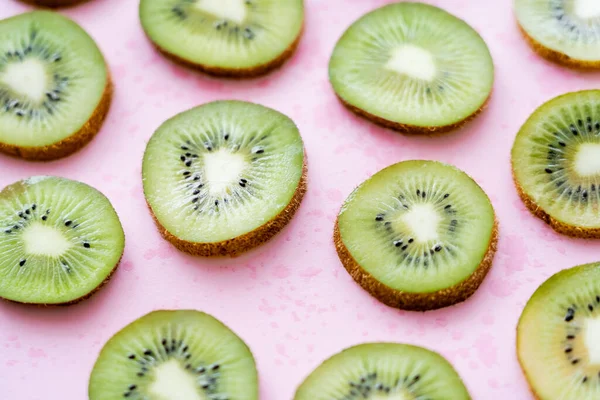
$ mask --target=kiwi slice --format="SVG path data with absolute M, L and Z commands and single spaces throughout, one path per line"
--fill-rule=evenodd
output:
M 216 75 L 231 76 L 254 76 L 263 74 L 279 66 L 291 56 L 297 46 L 301 33 L 304 16 L 303 0 L 141 0 L 139 12 L 143 29 L 149 38 L 160 51 L 176 60 Z
M 600 38 L 597 34 L 600 30 L 600 2 L 593 0 L 515 0 L 515 12 L 521 30 L 528 42 L 537 53 L 550 60 L 568 66 L 586 68 L 600 68 Z
M 293 400 L 388 400 L 470 400 L 470 396 L 460 377 L 449 362 L 439 354 L 424 348 L 410 345 L 393 343 L 366 343 L 349 348 L 331 357 L 315 369 L 298 388 Z
M 426 310 L 444 307 L 463 301 L 475 292 L 491 267 L 497 241 L 497 227 L 494 210 L 487 195 L 468 175 L 453 166 L 433 161 L 414 160 L 397 163 L 378 172 L 353 191 L 344 203 L 338 216 L 334 232 L 334 241 L 341 262 L 356 282 L 376 298 L 390 306 L 410 310 Z
M 108 281 L 116 268 L 124 250 L 124 233 L 118 217 L 110 202 L 102 193 L 83 183 L 58 177 L 36 176 L 9 185 L 0 192 L 0 297 L 17 302 L 41 304 L 66 304 L 73 303 L 88 297 Z
M 146 199 L 162 235 L 179 249 L 197 255 L 209 256 L 238 254 L 267 241 L 285 226 L 295 213 L 306 190 L 306 170 L 303 141 L 295 124 L 286 116 L 274 110 L 256 104 L 238 101 L 215 101 L 181 113 L 163 123 L 149 141 L 143 159 L 143 182 Z
M 515 140 L 512 150 L 512 164 L 514 179 L 520 196 L 529 209 L 559 232 L 570 236 L 600 239 L 600 90 L 591 90 L 565 94 L 546 102 L 533 113 L 521 128 Z
M 349 27 L 337 43 L 329 63 L 329 77 L 334 90 L 343 103 L 355 112 L 387 127 L 406 132 L 441 132 L 450 130 L 460 125 L 480 112 L 491 93 L 494 76 L 493 62 L 486 44 L 476 31 L 463 21 L 441 9 L 426 4 L 402 2 L 384 6 L 363 16 Z
M 245 343 L 231 330 L 212 316 L 198 311 L 188 310 L 161 310 L 152 312 L 136 320 L 114 335 L 103 347 L 92 371 L 89 386 L 89 400 L 111 400 L 120 399 L 143 400 L 258 400 L 258 378 L 253 355 Z
M 90 0 L 20 0 L 23 2 L 46 7 L 62 7 L 69 6 L 84 2 Z
M 91 141 L 100 128 L 109 108 L 112 90 L 106 65 L 102 55 L 91 37 L 74 22 L 57 13 L 46 11 L 34 11 L 0 21 L 0 151 L 27 159 L 38 160 L 49 160 L 67 156 Z
M 528 301 L 519 320 L 517 331 L 517 350 L 520 364 L 533 391 L 539 399 L 548 400 L 554 399 L 569 400 L 597 400 L 600 386 L 600 262 L 578 266 L 564 270 L 554 275 L 542 284 Z

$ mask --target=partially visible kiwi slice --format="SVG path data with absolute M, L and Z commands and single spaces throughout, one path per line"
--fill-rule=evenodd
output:
M 285 226 L 295 213 L 306 190 L 306 171 L 303 141 L 295 124 L 286 116 L 274 110 L 255 104 L 238 101 L 216 101 L 183 112 L 163 123 L 154 134 L 147 145 L 143 162 L 143 180 L 145 196 L 162 235 L 179 249 L 193 254 L 206 256 L 238 254 L 267 241 Z
M 46 7 L 62 7 L 69 6 L 88 1 L 90 0 L 20 0 L 23 2 Z
M 405 132 L 444 132 L 459 126 L 480 112 L 491 93 L 494 77 L 494 66 L 487 46 L 479 34 L 465 22 L 437 7 L 419 3 L 402 2 L 384 6 L 363 16 L 348 28 L 336 45 L 329 64 L 329 77 L 336 94 L 350 109 L 382 125 Z
M 89 142 L 99 130 L 108 111 L 112 92 L 106 64 L 102 55 L 92 38 L 74 22 L 60 14 L 48 11 L 34 11 L 0 21 L 0 151 L 32 160 L 51 160 L 69 155 Z
M 120 399 L 143 400 L 258 400 L 258 377 L 253 355 L 245 343 L 225 325 L 210 315 L 195 310 L 160 310 L 149 313 L 133 322 L 114 335 L 103 347 L 92 371 L 89 384 L 89 400 L 113 400 Z
M 424 348 L 410 345 L 393 343 L 366 343 L 349 348 L 331 357 L 314 370 L 298 388 L 293 400 L 466 400 L 470 400 L 470 396 L 460 377 L 449 362 L 439 354 Z
M 17 302 L 41 304 L 64 304 L 73 303 L 88 297 L 107 281 L 116 268 L 124 250 L 124 233 L 118 217 L 109 200 L 97 190 L 83 183 L 57 177 L 35 176 L 8 186 L 0 192 L 0 297 Z
M 571 236 L 589 238 L 600 238 L 600 90 L 591 90 L 565 94 L 548 101 L 537 109 L 522 126 L 515 140 L 512 150 L 512 165 L 514 178 L 519 193 L 524 202 L 533 213 L 548 223 L 557 231 Z
M 517 331 L 517 350 L 520 364 L 533 391 L 540 400 L 595 400 L 599 399 L 600 383 L 600 263 L 593 263 L 564 270 L 552 276 L 538 288 L 527 303 L 519 320 Z
M 179 61 L 196 67 L 208 73 L 227 76 L 253 76 L 263 74 L 280 65 L 291 56 L 297 45 L 301 34 L 304 16 L 303 0 L 141 0 L 139 9 L 141 22 L 145 33 L 161 52 Z
M 497 241 L 497 227 L 494 210 L 486 194 L 468 175 L 453 166 L 433 161 L 414 160 L 401 162 L 379 171 L 353 191 L 344 203 L 338 216 L 334 232 L 334 241 L 340 260 L 357 283 L 379 300 L 390 306 L 410 310 L 426 310 L 444 307 L 465 300 L 475 292 L 491 267 Z
M 536 52 L 548 59 L 567 66 L 587 68 L 600 68 L 600 3 L 596 0 L 515 0 L 515 9 L 518 22 L 525 37 Z

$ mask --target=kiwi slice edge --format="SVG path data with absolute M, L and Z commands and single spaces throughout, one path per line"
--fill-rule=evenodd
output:
M 600 263 L 596 262 L 576 266 L 561 270 L 548 278 L 537 288 L 528 300 L 520 315 L 516 331 L 516 347 L 517 357 L 522 371 L 532 392 L 538 399 L 571 398 L 581 400 L 592 400 L 597 398 L 595 388 L 600 377 L 600 365 L 597 358 L 597 351 L 595 364 L 590 363 L 586 340 L 597 340 L 597 335 L 587 336 L 585 331 L 588 327 L 581 323 L 581 318 L 589 318 L 598 319 L 597 313 L 600 306 Z
M 441 398 L 457 400 L 470 400 L 470 396 L 461 378 L 450 362 L 438 353 L 426 348 L 409 344 L 386 342 L 372 342 L 355 345 L 329 357 L 314 369 L 297 388 L 294 400 L 320 400 L 372 398 L 395 398 L 411 400 L 423 398 Z
M 76 5 L 88 1 L 92 0 L 20 0 L 22 2 L 39 6 L 54 8 L 63 7 L 67 7 Z
M 37 49 L 40 35 L 45 37 L 44 30 L 55 29 L 52 33 L 54 39 L 64 34 L 80 46 L 85 46 L 85 51 L 91 59 L 82 61 L 90 62 L 92 58 L 101 65 L 97 70 L 103 70 L 101 79 L 104 84 L 103 89 L 90 96 L 91 100 L 85 106 L 87 111 L 80 111 L 77 120 L 69 125 L 69 131 L 61 129 L 53 129 L 61 133 L 57 135 L 52 131 L 52 137 L 43 137 L 38 145 L 35 140 L 19 138 L 18 132 L 25 132 L 27 136 L 32 136 L 32 131 L 39 129 L 40 123 L 34 125 L 26 109 L 22 110 L 25 114 L 17 121 L 10 120 L 16 109 L 15 104 L 31 102 L 26 96 L 19 96 L 8 103 L 11 95 L 6 96 L 6 89 L 2 93 L 5 101 L 0 112 L 0 123 L 4 117 L 5 121 L 0 127 L 8 132 L 16 132 L 14 138 L 4 132 L 4 139 L 0 140 L 0 152 L 32 161 L 48 161 L 68 156 L 88 144 L 99 131 L 109 111 L 113 93 L 113 87 L 109 70 L 103 55 L 93 38 L 78 24 L 70 18 L 52 11 L 36 10 L 11 17 L 0 21 L 0 26 L 11 26 L 18 41 L 14 43 L 2 42 L 7 50 L 15 50 L 6 54 L 0 61 L 5 62 L 10 61 L 11 56 L 13 60 L 21 61 L 36 58 L 48 64 L 46 74 L 52 67 L 55 79 L 68 79 L 73 77 L 64 75 L 62 70 L 67 68 L 60 65 L 55 68 L 52 64 L 69 63 L 68 74 L 73 72 L 73 58 L 77 57 L 79 49 L 73 49 L 65 53 L 48 53 L 49 49 Z M 35 112 L 40 116 L 54 122 L 54 127 L 58 123 L 65 125 L 64 120 L 57 122 L 52 121 L 59 115 L 63 115 L 67 106 L 73 107 L 74 103 L 70 100 L 66 103 L 54 97 L 48 104 L 31 103 L 29 113 Z M 87 78 L 77 76 L 74 83 L 79 86 L 82 79 L 88 87 L 73 89 L 71 80 L 59 83 L 66 83 L 66 91 L 69 98 L 75 94 L 80 102 L 84 93 L 92 91 Z M 62 43 L 58 46 L 50 40 L 44 40 L 43 44 L 61 49 Z M 59 58 L 52 62 L 47 61 L 58 54 Z M 30 42 L 29 47 L 25 48 L 25 42 Z M 58 107 L 58 112 L 53 107 Z
M 476 291 L 491 268 L 497 247 L 498 235 L 498 221 L 488 197 L 473 179 L 456 167 L 436 161 L 410 160 L 394 164 L 378 172 L 358 186 L 344 202 L 338 215 L 334 230 L 334 244 L 342 265 L 359 285 L 374 297 L 388 306 L 407 310 L 422 311 L 436 309 L 452 305 L 467 299 Z M 490 220 L 489 231 L 483 228 L 487 222 L 479 222 L 474 225 L 469 221 L 472 230 L 479 229 L 480 236 L 467 238 L 467 241 L 481 241 L 481 237 L 487 238 L 483 252 L 478 252 L 471 249 L 467 258 L 470 263 L 474 262 L 471 258 L 476 257 L 472 270 L 462 265 L 454 265 L 447 261 L 446 268 L 461 270 L 460 274 L 451 274 L 452 278 L 445 279 L 448 283 L 424 283 L 419 276 L 409 277 L 403 268 L 427 269 L 427 265 L 438 252 L 444 253 L 451 250 L 453 236 L 461 234 L 455 232 L 463 222 L 453 213 L 448 228 L 450 236 L 445 236 L 449 241 L 449 246 L 441 239 L 436 240 L 427 246 L 427 254 L 419 259 L 420 253 L 413 254 L 409 267 L 403 264 L 408 261 L 406 257 L 412 246 L 419 246 L 418 242 L 414 243 L 409 230 L 398 236 L 393 227 L 393 222 L 385 220 L 386 212 L 373 210 L 374 205 L 386 207 L 392 201 L 396 201 L 398 194 L 396 186 L 384 193 L 380 190 L 372 197 L 376 201 L 364 200 L 366 205 L 354 213 L 356 219 L 343 221 L 347 232 L 352 225 L 360 224 L 364 230 L 373 229 L 368 223 L 385 224 L 377 227 L 372 232 L 381 247 L 372 251 L 384 254 L 376 259 L 385 266 L 371 272 L 357 261 L 353 252 L 368 261 L 372 269 L 375 262 L 375 256 L 365 256 L 365 249 L 356 249 L 356 233 L 345 239 L 340 224 L 343 214 L 348 214 L 349 204 L 356 203 L 357 198 L 365 196 L 367 185 L 377 183 L 380 188 L 386 181 L 391 188 L 390 178 L 399 181 L 403 173 L 410 175 L 416 168 L 438 170 L 437 180 L 446 172 L 454 175 L 454 179 L 462 179 L 472 194 L 479 197 L 480 203 L 485 203 L 486 210 L 480 209 L 481 216 L 490 211 Z M 456 207 L 451 207 L 445 201 L 452 198 L 447 194 L 456 194 L 449 191 L 445 196 L 439 196 L 446 191 L 436 193 L 429 193 L 427 197 L 423 189 L 417 192 L 418 201 L 423 196 L 437 205 L 439 214 L 455 211 Z M 408 211 L 406 191 L 400 191 L 400 211 L 404 212 Z M 403 288 L 392 286 L 392 281 L 388 278 L 390 274 L 403 277 Z M 440 272 L 432 272 L 431 280 L 437 275 L 436 281 L 441 281 Z M 426 285 L 423 289 L 406 290 L 416 284 L 421 286 Z M 380 239 L 383 228 L 394 235 L 385 233 L 385 240 Z M 369 220 L 365 222 L 363 210 L 367 210 Z M 466 223 L 474 217 L 463 215 Z M 393 219 L 398 210 L 392 210 L 390 214 Z M 451 257 L 462 250 L 458 249 L 450 253 Z M 440 222 L 438 229 L 443 229 L 444 222 Z M 402 269 L 390 271 L 391 266 Z M 380 243 L 385 241 L 390 244 L 385 246 Z M 374 239 L 371 243 L 367 247 L 374 246 Z M 465 204 L 461 204 L 459 208 L 466 208 Z M 434 265 L 429 265 L 430 272 Z M 384 283 L 384 278 L 390 280 Z

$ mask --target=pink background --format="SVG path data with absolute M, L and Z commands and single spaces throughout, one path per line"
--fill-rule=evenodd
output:
M 80 180 L 94 186 L 109 196 L 122 220 L 128 241 L 122 263 L 110 283 L 89 300 L 66 308 L 38 308 L 0 302 L 0 398 L 14 400 L 80 400 L 86 398 L 88 377 L 98 352 L 108 338 L 126 324 L 154 309 L 195 308 L 212 314 L 233 328 L 249 345 L 255 354 L 261 378 L 261 398 L 267 400 L 290 399 L 301 380 L 325 358 L 351 345 L 369 341 L 395 341 L 422 345 L 440 352 L 453 362 L 475 399 L 531 399 L 515 356 L 515 326 L 524 303 L 539 284 L 558 270 L 598 259 L 598 243 L 561 237 L 524 209 L 511 182 L 509 155 L 515 133 L 534 108 L 554 96 L 572 90 L 599 87 L 600 74 L 574 72 L 538 59 L 520 38 L 513 16 L 512 1 L 450 0 L 429 1 L 469 21 L 489 44 L 497 68 L 495 90 L 486 112 L 460 131 L 437 137 L 408 137 L 373 125 L 348 113 L 337 101 L 328 83 L 327 63 L 334 44 L 345 28 L 363 13 L 391 2 L 387 0 L 306 0 L 306 30 L 297 53 L 282 69 L 260 79 L 241 81 L 214 79 L 170 63 L 157 54 L 144 37 L 137 17 L 138 0 L 97 0 L 63 12 L 78 21 L 96 40 L 106 56 L 116 84 L 115 98 L 108 118 L 98 137 L 80 152 L 64 160 L 44 164 L 21 161 L 0 155 L 0 187 L 34 174 L 52 174 Z M 270 243 L 232 260 L 195 258 L 180 253 L 160 238 L 145 207 L 140 176 L 142 154 L 149 136 L 166 119 L 179 112 L 208 101 L 232 98 L 253 101 L 275 108 L 295 120 L 304 136 L 309 162 L 309 191 L 294 221 Z M 383 167 L 399 161 L 414 158 L 436 159 L 454 164 L 471 174 L 490 195 L 500 219 L 501 235 L 494 266 L 478 292 L 469 301 L 447 309 L 424 313 L 397 311 L 377 303 L 353 282 L 339 262 L 331 240 L 334 219 L 342 201 L 356 185 Z M 0 19 L 31 9 L 11 0 L 2 0 Z

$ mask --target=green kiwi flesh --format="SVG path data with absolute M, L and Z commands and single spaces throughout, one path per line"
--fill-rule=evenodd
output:
M 523 32 L 536 51 L 547 58 L 569 66 L 577 67 L 600 68 L 600 40 L 598 33 L 600 26 L 600 7 L 596 1 L 590 0 L 575 1 L 571 0 L 515 0 L 515 11 L 518 22 Z
M 7 186 L 0 193 L 0 297 L 17 302 L 41 304 L 62 304 L 75 302 L 90 295 L 108 279 L 117 266 L 124 249 L 124 233 L 118 217 L 109 200 L 97 190 L 83 183 L 57 177 L 36 176 Z
M 439 354 L 424 348 L 410 345 L 393 343 L 366 343 L 349 348 L 331 357 L 315 369 L 297 389 L 294 400 L 466 400 L 470 400 L 470 396 L 460 377 L 449 362 Z
M 491 94 L 494 77 L 493 62 L 487 46 L 481 37 L 468 24 L 443 10 L 426 4 L 404 2 L 386 5 L 363 16 L 348 28 L 336 45 L 329 63 L 329 77 L 333 88 L 342 101 L 352 109 L 384 125 L 404 131 L 443 131 L 459 125 L 480 111 Z
M 531 388 L 540 400 L 597 400 L 600 387 L 600 301 L 600 263 L 593 263 L 579 266 L 564 270 L 552 276 L 539 287 L 528 301 L 519 320 L 517 331 L 517 349 L 519 361 Z
M 89 383 L 89 400 L 113 400 L 117 399 L 148 400 L 258 400 L 258 376 L 253 355 L 243 340 L 222 323 L 210 315 L 195 310 L 158 310 L 150 313 L 134 321 L 115 334 L 103 347 L 92 371 Z
M 28 158 L 45 160 L 66 156 L 85 144 L 97 133 L 107 112 L 110 99 L 110 82 L 106 65 L 103 57 L 92 38 L 73 21 L 56 13 L 48 11 L 34 11 L 0 21 L 0 151 Z
M 467 174 L 453 166 L 433 161 L 414 160 L 397 163 L 380 171 L 364 182 L 350 194 L 339 212 L 335 234 L 335 244 L 343 265 L 360 285 L 378 299 L 391 306 L 412 310 L 425 310 L 447 306 L 466 299 L 475 291 L 489 270 L 496 249 L 497 233 L 494 210 L 487 195 Z
M 305 191 L 304 146 L 299 132 L 292 120 L 277 111 L 255 104 L 238 101 L 215 101 L 181 113 L 163 123 L 152 136 L 145 151 L 142 168 L 144 192 L 150 208 L 163 235 L 180 249 L 194 254 L 207 256 L 233 254 L 249 249 L 265 241 L 285 225 L 296 210 Z M 266 225 L 270 231 L 263 232 Z
M 303 0 L 141 0 L 139 12 L 142 26 L 146 34 L 160 50 L 186 63 L 198 66 L 209 72 L 226 75 L 252 75 L 264 72 L 280 63 L 291 54 L 296 45 L 302 29 L 304 14 Z
M 556 230 L 567 235 L 591 238 L 600 238 L 600 127 L 600 90 L 590 90 L 565 94 L 548 101 L 537 109 L 522 126 L 516 137 L 512 150 L 512 165 L 514 177 L 520 195 L 530 210 L 550 224 Z

